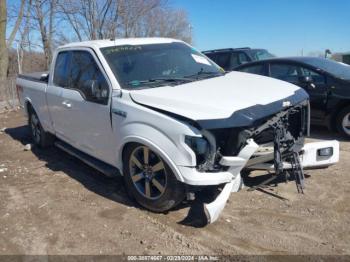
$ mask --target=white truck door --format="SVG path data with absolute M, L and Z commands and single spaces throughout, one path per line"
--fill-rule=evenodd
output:
M 110 109 L 110 104 L 111 86 L 103 69 L 93 51 L 88 48 L 82 48 L 78 50 L 69 51 L 68 62 L 65 66 L 66 67 L 65 76 L 67 76 L 67 82 L 64 88 L 60 87 L 58 92 L 58 86 L 53 87 L 48 100 L 57 136 L 61 139 L 82 151 L 103 161 L 113 165 L 115 161 L 114 151 L 115 145 L 115 141 L 112 136 L 112 131 Z M 60 67 L 60 52 L 57 57 L 56 69 Z M 53 85 L 55 85 L 55 75 L 61 71 L 55 69 L 53 80 Z M 64 70 L 62 69 L 62 75 Z
M 61 116 L 65 118 L 62 119 L 63 133 L 66 139 L 74 146 L 82 151 L 108 163 L 113 165 L 115 160 L 114 152 L 115 142 L 113 135 L 111 123 L 110 106 L 111 85 L 103 69 L 94 53 L 88 48 L 83 48 L 78 50 L 70 51 L 71 56 L 68 75 L 68 87 L 63 89 L 62 94 L 61 108 L 63 107 Z

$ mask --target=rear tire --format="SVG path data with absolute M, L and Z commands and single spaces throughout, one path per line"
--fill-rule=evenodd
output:
M 28 116 L 29 114 L 28 123 L 31 130 L 32 139 L 33 139 L 35 145 L 37 145 L 42 148 L 45 148 L 50 146 L 53 145 L 54 139 L 55 137 L 49 133 L 44 131 L 41 124 L 39 118 L 31 106 L 28 110 Z
M 337 114 L 336 119 L 336 125 L 337 131 L 341 133 L 341 135 L 347 138 L 350 138 L 350 106 L 348 106 L 344 108 Z
M 149 210 L 156 212 L 164 212 L 169 210 L 179 204 L 185 198 L 185 188 L 183 184 L 178 181 L 170 168 L 160 156 L 144 145 L 135 143 L 130 145 L 126 148 L 123 156 L 124 176 L 125 183 L 128 191 L 139 204 Z

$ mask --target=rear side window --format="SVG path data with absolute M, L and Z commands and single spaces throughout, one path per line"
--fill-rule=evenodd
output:
M 250 62 L 250 60 L 248 56 L 243 52 L 239 52 L 239 60 L 240 64 L 244 64 L 245 63 Z
M 215 62 L 224 69 L 226 70 L 230 69 L 231 55 L 231 53 L 217 53 L 217 55 L 215 59 Z
M 109 90 L 108 84 L 103 74 L 99 68 L 95 60 L 92 55 L 88 52 L 84 51 L 73 51 L 72 56 L 70 69 L 69 76 L 69 88 L 79 90 L 80 92 L 86 100 L 94 102 L 101 102 L 102 100 L 105 104 L 106 100 L 100 98 L 107 98 Z M 96 89 L 100 91 L 99 96 L 101 97 L 96 97 L 96 94 L 93 94 L 91 88 L 92 82 Z
M 249 59 L 245 53 L 241 52 L 233 52 L 231 58 L 231 66 L 230 64 L 231 69 L 232 69 L 242 64 L 249 62 Z
M 231 66 L 232 68 L 236 67 L 241 64 L 240 62 L 238 53 L 232 53 L 231 60 Z
M 265 75 L 264 65 L 262 64 L 258 64 L 260 65 L 255 65 L 247 67 L 245 67 L 241 69 L 239 69 L 239 71 L 248 73 L 261 75 Z
M 298 67 L 294 65 L 290 64 L 271 64 L 270 67 L 270 76 L 281 80 L 293 83 L 297 83 L 299 78 L 298 73 Z
M 68 57 L 69 53 L 67 52 L 60 52 L 57 57 L 54 71 L 53 83 L 57 86 L 63 87 L 67 87 L 68 85 L 68 72 L 67 74 Z

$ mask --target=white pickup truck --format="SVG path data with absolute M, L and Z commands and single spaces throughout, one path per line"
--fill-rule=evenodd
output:
M 302 191 L 304 186 L 303 168 L 325 167 L 337 162 L 339 157 L 339 143 L 335 141 L 316 142 L 304 145 L 304 136 L 309 132 L 309 107 L 308 96 L 302 89 L 289 83 L 261 76 L 237 72 L 226 73 L 208 58 L 184 42 L 172 39 L 158 38 L 141 38 L 137 39 L 103 40 L 73 43 L 57 48 L 49 73 L 18 75 L 17 86 L 20 100 L 27 114 L 34 142 L 41 147 L 55 145 L 108 175 L 120 174 L 124 176 L 127 189 L 139 204 L 154 212 L 163 212 L 176 206 L 186 197 L 193 199 L 198 191 L 209 188 L 220 189 L 213 199 L 202 204 L 208 223 L 214 222 L 224 207 L 230 193 L 238 191 L 243 185 L 241 174 L 242 169 L 257 169 L 274 170 L 277 175 L 284 174 L 286 170 L 295 175 L 298 191 Z

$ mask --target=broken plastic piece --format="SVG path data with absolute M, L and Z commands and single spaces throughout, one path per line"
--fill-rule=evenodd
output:
M 215 222 L 224 208 L 236 181 L 241 176 L 237 176 L 236 179 L 225 185 L 222 191 L 216 199 L 212 202 L 208 204 L 204 204 L 204 208 L 205 214 L 207 218 L 208 224 L 211 223 Z

